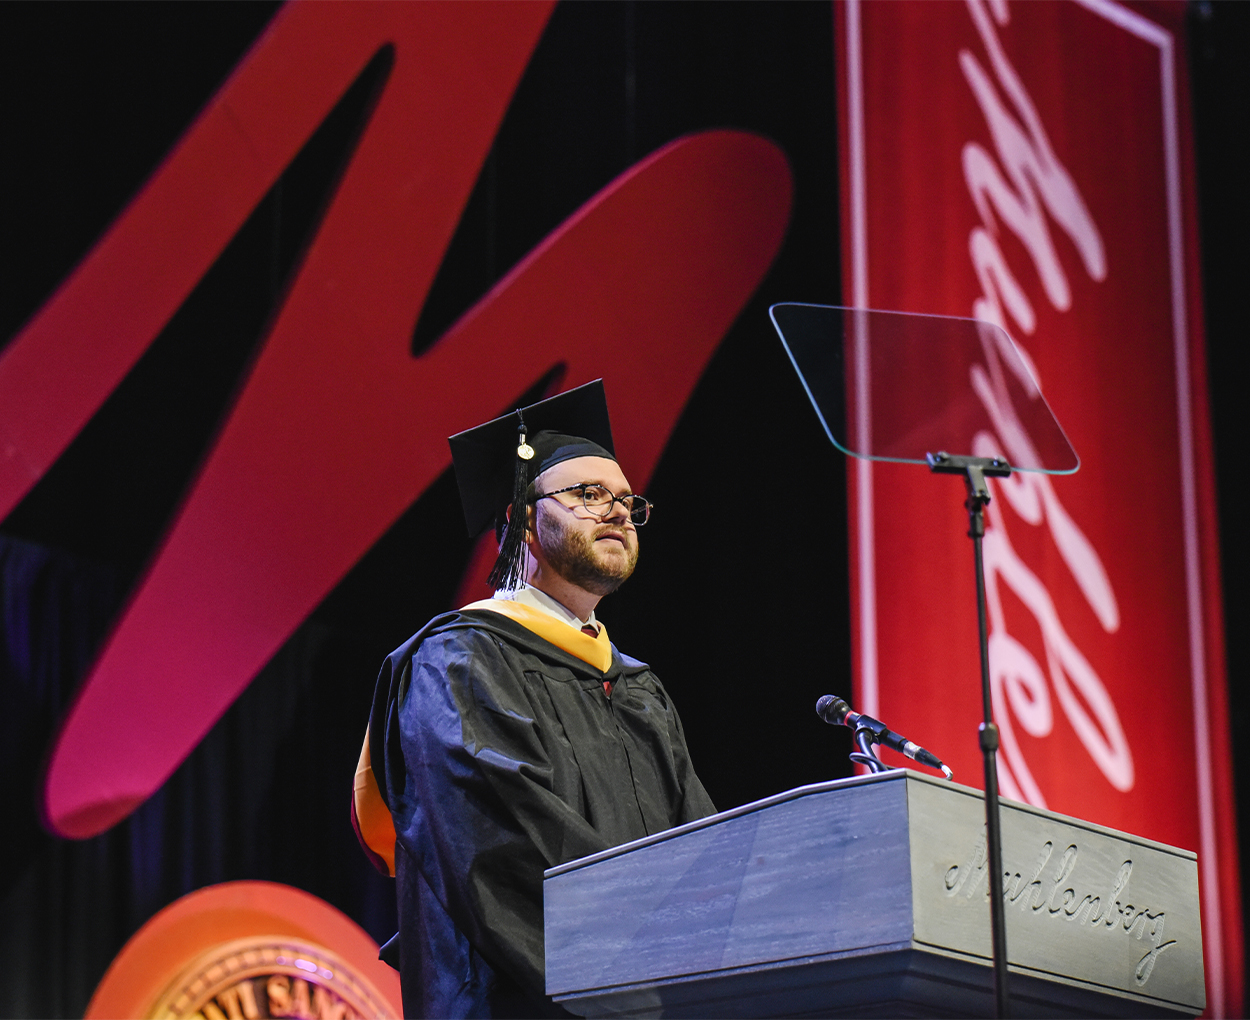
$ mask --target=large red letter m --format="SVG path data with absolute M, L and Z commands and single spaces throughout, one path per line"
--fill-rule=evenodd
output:
M 87 837 L 117 823 L 157 789 L 312 609 L 448 464 L 445 435 L 505 411 L 508 401 L 561 362 L 571 384 L 601 375 L 610 394 L 647 394 L 647 398 L 617 401 L 621 456 L 637 479 L 647 478 L 708 358 L 773 259 L 789 216 L 790 178 L 784 155 L 762 138 L 718 131 L 672 142 L 612 183 L 538 247 L 419 359 L 409 353 L 412 329 L 495 132 L 550 12 L 550 3 L 295 4 L 285 8 L 161 167 L 74 273 L 0 357 L 0 515 L 7 514 L 63 451 L 144 352 L 342 94 L 382 46 L 394 47 L 393 69 L 299 272 L 201 472 L 79 693 L 52 754 L 44 788 L 44 812 L 56 832 Z

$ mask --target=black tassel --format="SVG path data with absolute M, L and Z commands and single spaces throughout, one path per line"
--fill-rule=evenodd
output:
M 525 552 L 525 540 L 527 516 L 528 465 L 536 453 L 527 442 L 527 430 L 520 409 L 516 413 L 519 421 L 511 512 L 499 553 L 488 580 L 493 589 L 513 591 L 519 588 L 524 580 Z

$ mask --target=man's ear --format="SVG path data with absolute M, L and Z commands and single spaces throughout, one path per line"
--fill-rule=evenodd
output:
M 526 543 L 536 535 L 536 513 L 537 509 L 535 504 L 528 504 L 526 510 L 526 518 L 527 518 L 525 539 Z M 505 511 L 507 520 L 510 524 L 512 513 L 512 506 L 510 503 Z

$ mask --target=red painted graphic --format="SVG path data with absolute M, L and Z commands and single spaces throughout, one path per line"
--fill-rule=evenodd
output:
M 617 402 L 621 458 L 644 483 L 706 362 L 776 254 L 788 219 L 791 184 L 785 157 L 770 142 L 739 132 L 712 132 L 678 140 L 626 172 L 565 223 L 419 359 L 408 352 L 413 326 L 501 118 L 551 9 L 549 4 L 296 4 L 286 7 L 174 151 L 79 268 L 0 358 L 0 505 L 10 509 L 53 462 L 147 347 L 331 107 L 382 45 L 394 46 L 394 64 L 347 171 L 233 409 L 156 555 L 86 681 L 54 747 L 44 786 L 44 813 L 57 833 L 86 838 L 118 822 L 158 788 L 318 602 L 448 465 L 446 435 L 495 415 L 557 364 L 567 385 L 602 375 L 609 394 L 649 393 L 647 402 Z

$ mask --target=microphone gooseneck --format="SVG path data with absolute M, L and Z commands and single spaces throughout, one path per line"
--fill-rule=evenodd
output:
M 941 771 L 947 779 L 953 779 L 953 772 L 929 751 L 885 726 L 880 721 L 852 710 L 845 700 L 832 695 L 824 695 L 817 701 L 816 711 L 822 720 L 831 725 L 845 725 L 856 731 L 857 739 L 862 732 L 871 741 L 888 747 L 927 767 Z

